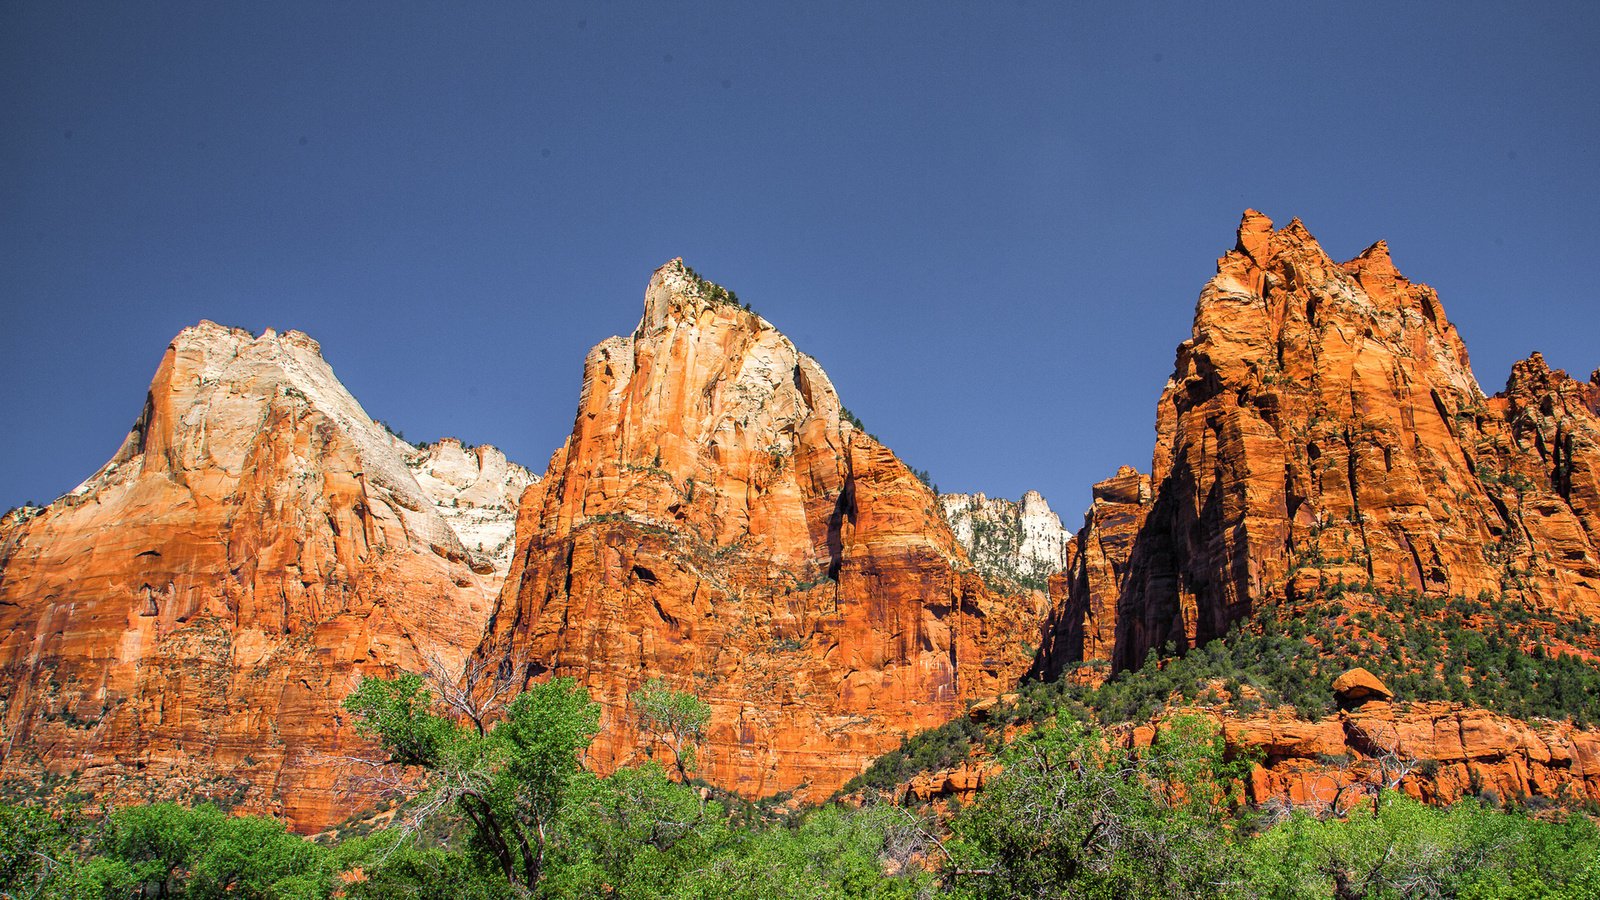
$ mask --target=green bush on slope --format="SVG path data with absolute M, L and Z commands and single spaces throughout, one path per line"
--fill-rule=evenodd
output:
M 772 819 L 753 816 L 650 763 L 601 778 L 581 767 L 579 755 L 595 732 L 593 702 L 572 682 L 556 679 L 513 700 L 500 724 L 481 732 L 440 716 L 420 679 L 365 681 L 349 703 L 394 758 L 422 778 L 422 793 L 400 808 L 394 826 L 337 843 L 303 840 L 269 819 L 228 816 L 214 807 L 161 804 L 119 810 L 101 820 L 0 805 L 0 897 L 64 898 L 436 898 L 624 898 L 673 900 L 827 898 L 1008 900 L 1022 897 L 1145 898 L 1456 898 L 1482 900 L 1600 897 L 1600 831 L 1583 816 L 1548 821 L 1470 801 L 1438 810 L 1393 793 L 1381 793 L 1340 819 L 1298 812 L 1272 817 L 1243 803 L 1238 789 L 1249 762 L 1227 758 L 1214 724 L 1202 717 L 1178 717 L 1151 748 L 1125 749 L 1068 703 L 1046 708 L 1053 694 L 1024 697 L 1038 726 L 998 751 L 1006 765 L 970 806 L 956 813 L 942 842 L 939 826 L 895 805 L 827 806 Z M 517 846 L 509 875 L 493 829 Z M 537 878 L 524 881 L 526 856 L 537 853 Z

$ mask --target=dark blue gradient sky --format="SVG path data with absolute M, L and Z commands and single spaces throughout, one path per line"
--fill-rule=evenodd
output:
M 67 491 L 116 450 L 170 337 L 198 319 L 310 332 L 365 409 L 419 439 L 448 434 L 497 445 L 538 470 L 570 428 L 586 348 L 635 325 L 650 270 L 676 255 L 746 299 L 825 365 L 848 405 L 910 464 L 929 469 L 943 488 L 1013 496 L 1038 487 L 1075 527 L 1092 483 L 1126 462 L 1149 467 L 1155 402 L 1202 287 L 1247 205 L 1284 222 L 1297 214 L 1339 259 L 1387 237 L 1402 272 L 1438 287 L 1489 391 L 1502 387 L 1510 362 L 1536 348 L 1578 374 L 1600 365 L 1595 272 L 1600 223 L 1600 4 L 1072 4 L 1029 1 L 987 4 L 113 3 L 10 2 L 0 10 L 0 509 Z

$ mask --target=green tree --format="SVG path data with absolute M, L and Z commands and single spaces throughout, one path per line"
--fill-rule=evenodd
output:
M 628 695 L 635 708 L 642 728 L 668 747 L 673 752 L 673 762 L 681 779 L 686 780 L 696 768 L 697 746 L 703 739 L 711 714 L 710 706 L 691 692 L 674 690 L 664 680 L 658 678 L 649 680 L 642 688 Z
M 0 898 L 51 896 L 70 881 L 78 861 L 74 849 L 82 823 L 72 816 L 57 817 L 40 808 L 0 804 Z
M 856 809 L 828 806 L 808 812 L 790 824 L 735 834 L 731 843 L 692 876 L 678 882 L 672 891 L 662 896 L 677 900 L 911 900 L 932 895 L 931 878 L 916 862 L 895 852 L 896 834 L 905 821 L 903 811 L 885 806 Z M 895 871 L 885 871 L 886 857 L 894 865 Z
M 332 879 L 332 856 L 326 848 L 288 832 L 281 822 L 262 817 L 233 817 L 209 804 L 189 808 L 171 802 L 125 808 L 111 814 L 95 847 L 95 865 L 84 868 L 75 880 L 77 889 L 68 896 L 126 896 L 127 890 L 137 890 L 141 896 L 220 900 L 225 897 L 253 900 L 308 900 L 328 896 Z
M 532 687 L 509 703 L 504 718 L 485 734 L 458 725 L 432 711 L 433 697 L 417 676 L 403 675 L 396 679 L 366 679 L 346 701 L 362 729 L 379 736 L 393 763 L 423 769 L 428 792 L 415 806 L 418 821 L 444 809 L 457 809 L 469 822 L 469 847 L 497 869 L 516 893 L 530 892 L 542 882 L 551 845 L 560 840 L 573 793 L 593 776 L 583 771 L 578 757 L 598 731 L 599 707 L 571 678 L 558 678 Z
M 1174 719 L 1150 748 L 1130 751 L 1106 734 L 1064 717 L 1017 741 L 1004 756 L 1005 770 L 988 784 L 977 803 L 954 819 L 950 874 L 959 895 L 977 898 L 1073 897 L 1215 897 L 1232 876 L 1231 812 L 1236 801 L 1231 784 L 1248 763 L 1226 759 L 1219 732 L 1209 720 L 1193 717 Z
M 511 886 L 494 866 L 480 856 L 465 853 L 448 846 L 420 847 L 415 837 L 398 828 L 390 828 L 365 837 L 346 840 L 337 849 L 341 870 L 360 874 L 341 887 L 347 900 L 428 900 L 445 897 L 455 900 L 509 900 L 513 895 Z
M 393 764 L 431 769 L 439 766 L 447 753 L 459 739 L 459 730 L 449 719 L 433 714 L 434 698 L 421 675 L 406 673 L 392 679 L 364 678 L 355 691 L 345 699 L 343 706 L 358 717 L 360 730 L 379 737 Z
M 619 770 L 608 777 L 587 782 L 567 824 L 568 831 L 553 862 L 543 892 L 546 897 L 579 899 L 606 895 L 623 900 L 665 897 L 676 884 L 696 876 L 716 851 L 727 843 L 730 833 L 726 812 L 720 804 L 710 801 L 708 791 L 673 781 L 660 766 L 652 762 Z
M 1517 812 L 1505 812 L 1468 800 L 1447 809 L 1434 808 L 1391 790 L 1380 795 L 1376 810 L 1363 804 L 1344 819 L 1317 820 L 1300 812 L 1252 839 L 1245 854 L 1245 895 L 1276 900 L 1459 898 L 1463 900 L 1571 900 L 1600 896 L 1600 833 L 1592 822 L 1578 815 L 1563 822 L 1543 822 Z

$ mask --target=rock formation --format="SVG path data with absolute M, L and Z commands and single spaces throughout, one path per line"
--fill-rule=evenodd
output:
M 364 742 L 338 707 L 362 674 L 433 668 L 456 673 L 469 653 L 513 688 L 550 675 L 578 677 L 605 709 L 590 761 L 603 771 L 664 750 L 640 729 L 627 695 L 655 677 L 705 698 L 714 710 L 698 774 L 747 796 L 825 797 L 907 734 L 942 723 L 1031 674 L 1097 680 L 1168 646 L 1182 653 L 1270 606 L 1283 622 L 1317 604 L 1320 623 L 1352 628 L 1424 598 L 1479 598 L 1538 612 L 1538 629 L 1600 614 L 1600 371 L 1581 383 L 1532 356 L 1514 366 L 1503 394 L 1485 396 L 1434 291 L 1400 276 L 1381 241 L 1345 264 L 1332 261 L 1297 220 L 1281 229 L 1250 211 L 1197 308 L 1159 405 L 1151 475 L 1127 467 L 1097 485 L 1082 529 L 1070 538 L 1036 492 L 1015 503 L 972 494 L 940 497 L 847 414 L 823 370 L 760 316 L 674 260 L 651 277 L 639 327 L 590 351 L 573 429 L 540 481 L 490 447 L 407 444 L 368 418 L 302 333 L 252 335 L 206 323 L 181 333 L 166 352 L 134 430 L 103 470 L 49 506 L 18 509 L 0 519 L 0 772 L 5 791 L 82 792 L 114 800 L 207 796 L 319 830 L 361 805 Z M 1313 799 L 1328 756 L 1374 761 L 1395 751 L 1374 737 L 1383 729 L 1433 770 L 1415 790 L 1441 800 L 1482 789 L 1550 796 L 1565 788 L 1600 798 L 1600 749 L 1593 734 L 1440 703 L 1392 704 L 1385 685 L 1351 674 L 1339 716 L 1309 723 L 1274 714 L 1224 723 L 1233 744 L 1266 753 L 1255 794 Z M 923 782 L 916 794 L 976 790 L 986 768 Z M 1584 624 L 1585 642 L 1549 640 L 1548 659 L 1592 659 L 1599 643 Z M 1535 628 L 1507 638 L 1536 646 Z
M 1300 807 L 1334 804 L 1342 786 L 1346 796 L 1337 799 L 1341 811 L 1349 808 L 1349 785 L 1391 784 L 1427 802 L 1447 804 L 1469 795 L 1492 793 L 1505 801 L 1536 797 L 1552 800 L 1579 801 L 1600 799 L 1600 733 L 1551 722 L 1527 723 L 1483 710 L 1445 702 L 1395 704 L 1371 699 L 1356 708 L 1318 721 L 1307 721 L 1282 713 L 1221 719 L 1223 734 L 1230 751 L 1260 757 L 1251 777 L 1250 796 L 1258 804 L 1277 799 Z
M 1429 803 L 1448 804 L 1473 795 L 1507 801 L 1583 802 L 1600 800 L 1600 731 L 1547 721 L 1530 723 L 1451 702 L 1393 703 L 1381 697 L 1366 697 L 1358 707 L 1315 720 L 1297 717 L 1289 708 L 1245 714 L 1226 708 L 1177 709 L 1153 722 L 1115 726 L 1109 733 L 1125 747 L 1144 747 L 1160 741 L 1172 717 L 1200 715 L 1217 724 L 1229 756 L 1254 759 L 1245 795 L 1256 804 L 1278 803 L 1320 811 L 1335 808 L 1340 814 L 1369 799 L 1379 785 L 1396 788 Z M 945 771 L 918 774 L 898 787 L 897 798 L 908 803 L 940 802 L 953 798 L 968 804 L 1001 769 L 993 760 L 979 755 Z
M 1281 229 L 1251 210 L 1197 304 L 1192 337 L 1178 348 L 1176 367 L 1159 401 L 1151 492 L 1139 502 L 1096 507 L 1078 538 L 1074 564 L 1057 589 L 1058 609 L 1050 643 L 1059 653 L 1046 667 L 1058 671 L 1081 659 L 1109 658 L 1119 669 L 1139 665 L 1151 649 L 1172 645 L 1180 651 L 1219 636 L 1262 603 L 1299 604 L 1352 585 L 1367 593 L 1505 597 L 1554 614 L 1600 614 L 1600 373 L 1586 385 L 1548 368 L 1537 354 L 1516 366 L 1503 396 L 1487 397 L 1471 372 L 1465 348 L 1431 288 L 1410 282 L 1396 270 L 1382 241 L 1342 265 L 1331 260 L 1297 219 Z
M 457 442 L 416 449 L 374 423 L 336 379 L 315 342 L 301 333 L 252 335 L 206 322 L 182 332 L 169 347 L 150 386 L 145 408 L 119 451 L 98 473 L 48 507 L 14 512 L 0 528 L 0 772 L 10 790 L 72 789 L 119 801 L 196 794 L 282 816 L 305 832 L 337 822 L 361 803 L 359 774 L 344 758 L 367 750 L 338 706 L 363 673 L 425 668 L 432 659 L 456 669 L 479 638 L 501 580 L 493 557 L 528 476 L 489 447 L 468 455 Z
M 467 446 L 456 438 L 444 438 L 434 443 L 413 448 L 403 448 L 405 461 L 423 492 L 433 500 L 435 512 L 447 522 L 468 551 L 491 562 L 497 575 L 503 579 L 509 568 L 513 552 L 517 507 L 523 492 L 539 478 L 522 466 L 509 461 L 501 451 L 490 445 Z
M 1019 502 L 987 497 L 983 494 L 942 494 L 939 499 L 945 517 L 957 539 L 978 571 L 993 583 L 1044 590 L 1049 577 L 1064 570 L 1067 562 L 1067 549 L 1072 536 L 1038 491 L 1027 491 Z
M 1376 676 L 1365 668 L 1357 667 L 1343 673 L 1332 682 L 1331 689 L 1340 706 L 1346 708 L 1356 707 L 1373 700 L 1387 701 L 1393 698 L 1393 692 Z
M 589 353 L 573 433 L 551 459 L 546 479 L 525 494 L 517 529 L 517 553 L 479 656 L 517 686 L 550 675 L 577 677 L 604 706 L 602 729 L 589 758 L 604 769 L 636 759 L 653 748 L 638 728 L 626 696 L 654 676 L 698 694 L 713 707 L 710 732 L 699 753 L 700 775 L 749 797 L 793 790 L 807 798 L 823 798 L 907 734 L 959 715 L 966 701 L 998 694 L 1027 669 L 1044 611 L 1036 596 L 996 597 L 972 568 L 939 510 L 938 498 L 891 452 L 841 416 L 840 400 L 823 370 L 764 319 L 733 302 L 727 293 L 674 260 L 653 274 L 642 319 L 631 335 L 605 340 Z
M 1052 623 L 1033 673 L 1045 680 L 1056 680 L 1072 665 L 1110 661 L 1115 646 L 1120 588 L 1128 572 L 1131 554 L 1151 500 L 1150 479 L 1130 467 L 1123 465 L 1115 476 L 1093 485 L 1091 506 L 1086 514 L 1084 527 L 1067 544 L 1064 571 L 1050 578 L 1047 585 L 1052 607 Z M 1092 681 L 1105 673 L 1084 672 Z

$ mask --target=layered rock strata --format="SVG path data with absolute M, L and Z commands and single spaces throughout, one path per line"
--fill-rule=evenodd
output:
M 1482 710 L 1444 702 L 1400 704 L 1371 700 L 1354 709 L 1317 721 L 1299 720 L 1287 714 L 1221 720 L 1223 734 L 1230 751 L 1260 758 L 1250 778 L 1250 796 L 1258 804 L 1276 800 L 1300 807 L 1338 806 L 1343 812 L 1353 800 L 1351 786 L 1391 785 L 1429 803 L 1448 804 L 1472 794 L 1514 802 L 1534 798 L 1566 802 L 1600 800 L 1600 733 L 1553 722 L 1525 722 Z
M 641 734 L 627 695 L 657 676 L 710 702 L 713 718 L 699 755 L 700 775 L 750 797 L 796 790 L 804 798 L 823 798 L 907 734 L 959 715 L 967 701 L 1000 693 L 1028 668 L 1044 609 L 1039 596 L 999 597 L 973 569 L 940 512 L 938 499 L 892 452 L 842 418 L 839 398 L 823 370 L 766 321 L 674 261 L 652 275 L 640 324 L 630 336 L 607 339 L 589 353 L 573 433 L 551 459 L 546 478 L 523 497 L 512 570 L 479 655 L 516 686 L 555 674 L 579 678 L 604 706 L 603 730 L 589 756 L 603 770 L 663 749 Z
M 366 751 L 339 705 L 362 674 L 459 666 L 481 635 L 501 580 L 487 545 L 509 526 L 524 478 L 487 447 L 472 461 L 455 459 L 459 445 L 414 449 L 373 422 L 337 380 L 314 341 L 299 332 L 254 336 L 207 322 L 182 332 L 169 347 L 150 386 L 145 407 L 119 451 L 97 474 L 46 508 L 20 511 L 0 527 L 0 771 L 13 792 L 59 788 L 117 801 L 196 795 L 283 817 L 299 830 L 313 831 L 340 820 L 363 802 L 363 767 L 348 760 Z M 503 520 L 457 532 L 461 498 Z

